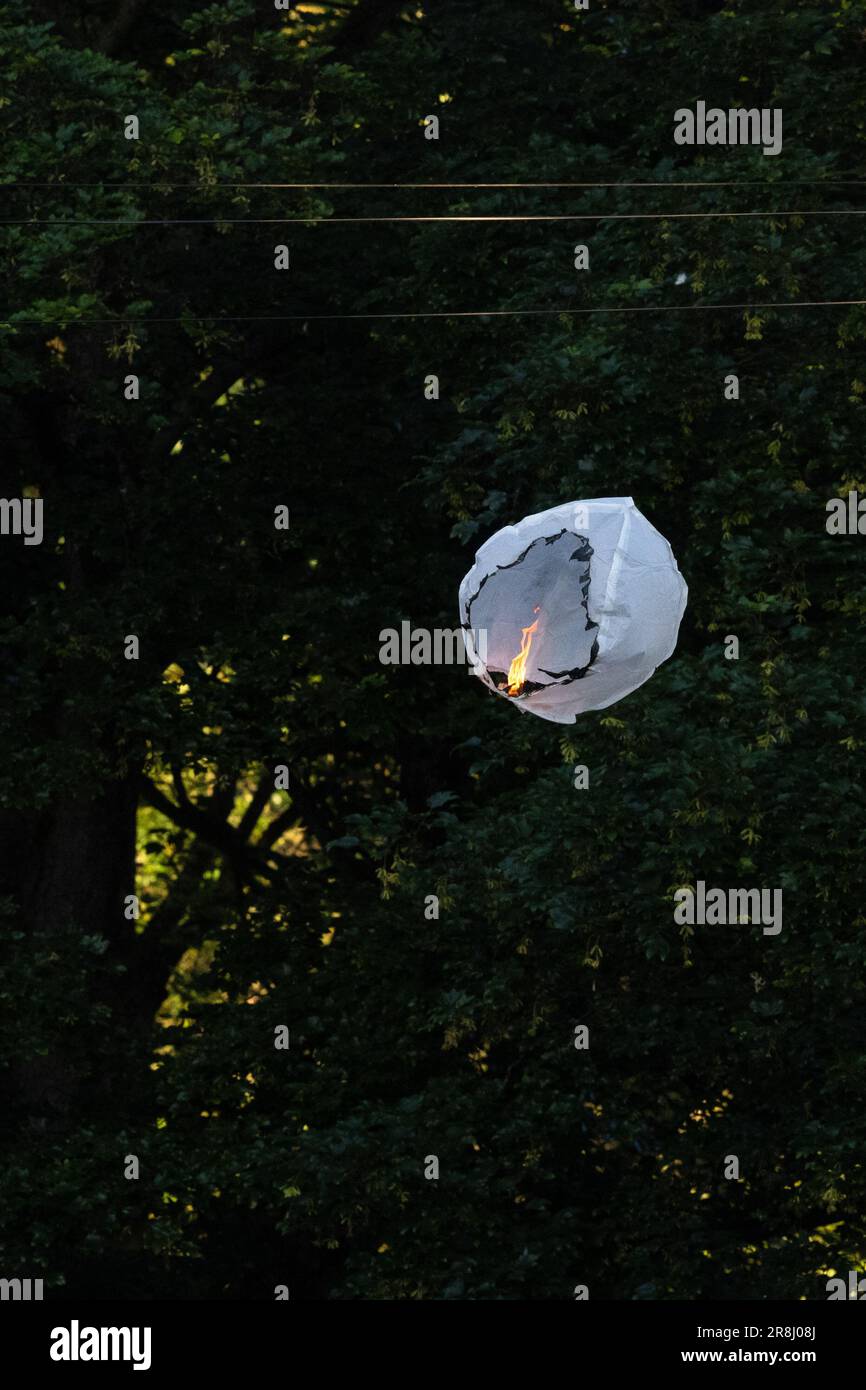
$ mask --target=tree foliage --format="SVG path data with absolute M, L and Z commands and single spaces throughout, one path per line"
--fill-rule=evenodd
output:
M 825 533 L 826 500 L 866 486 L 862 463 L 866 322 L 862 304 L 775 309 L 759 305 L 862 298 L 864 263 L 852 176 L 864 152 L 863 3 L 594 1 L 584 14 L 563 0 L 316 4 L 281 13 L 265 2 L 52 5 L 0 4 L 4 200 L 0 373 L 7 441 L 4 493 L 44 498 L 44 544 L 0 538 L 5 611 L 0 629 L 3 1004 L 0 1247 L 4 1272 L 27 1271 L 71 1295 L 271 1298 L 277 1282 L 301 1298 L 560 1299 L 585 1282 L 593 1298 L 823 1298 L 826 1273 L 864 1260 L 864 969 L 862 752 L 866 738 L 863 539 Z M 457 587 L 477 545 L 499 526 L 566 499 L 628 494 L 671 542 L 691 592 L 677 654 L 629 700 L 565 728 L 518 716 L 455 667 L 383 667 L 382 628 L 455 626 Z M 783 108 L 784 153 L 674 146 L 673 110 L 696 102 Z M 675 926 L 674 890 L 696 882 L 784 889 L 784 931 Z M 553 212 L 591 221 L 330 222 L 392 215 L 536 217 Z M 591 271 L 573 270 L 574 244 L 590 246 Z M 273 791 L 275 765 L 291 766 L 289 792 Z M 291 271 L 273 270 L 277 243 L 290 245 Z M 426 374 L 440 375 L 442 399 L 424 400 Z M 139 635 L 141 660 L 123 660 L 125 635 Z M 740 660 L 723 659 L 725 635 L 740 637 Z M 590 789 L 574 790 L 574 764 L 590 768 Z M 277 505 L 291 507 L 291 530 L 274 530 Z M 439 115 L 440 140 L 425 140 L 422 119 Z M 124 1180 L 125 1155 L 139 1156 L 141 1179 Z M 739 375 L 740 400 L 723 399 L 727 374 Z M 576 1025 L 590 1027 L 589 1051 L 574 1050 Z M 274 1050 L 277 1026 L 290 1027 L 291 1050 Z M 123 916 L 131 892 L 143 902 L 138 922 Z

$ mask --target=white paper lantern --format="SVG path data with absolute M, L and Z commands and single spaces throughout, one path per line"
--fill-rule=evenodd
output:
M 521 709 L 558 723 L 573 723 L 579 713 L 610 706 L 644 683 L 674 650 L 688 592 L 669 544 L 628 498 L 595 499 L 566 503 L 503 528 L 482 545 L 459 591 L 461 625 L 467 652 L 476 674 L 489 688 Z

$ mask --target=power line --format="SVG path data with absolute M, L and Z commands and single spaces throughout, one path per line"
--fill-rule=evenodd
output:
M 52 188 L 63 189 L 86 188 L 118 189 L 133 188 L 191 188 L 207 191 L 217 188 L 272 189 L 422 189 L 527 189 L 594 188 L 685 188 L 808 186 L 866 186 L 866 180 L 842 178 L 838 179 L 771 180 L 678 180 L 658 181 L 636 180 L 598 181 L 478 182 L 281 182 L 219 182 L 208 184 L 191 182 L 179 183 L 160 179 L 132 182 L 110 182 L 20 181 L 0 182 L 0 188 Z
M 570 308 L 565 307 L 516 310 L 458 311 L 454 310 L 357 313 L 353 314 L 303 314 L 256 316 L 210 316 L 190 314 L 185 317 L 114 318 L 104 319 L 66 320 L 61 316 L 43 320 L 0 321 L 0 328 L 12 330 L 22 326 L 50 328 L 62 323 L 65 328 L 97 326 L 123 327 L 153 324 L 202 323 L 292 322 L 469 318 L 524 317 L 528 316 L 702 312 L 804 308 L 832 306 L 866 306 L 866 299 L 832 299 L 821 301 L 793 301 L 748 303 Z
M 28 226 L 43 225 L 59 227 L 100 226 L 248 225 L 302 225 L 401 223 L 507 223 L 530 222 L 573 222 L 619 220 L 682 220 L 732 218 L 851 216 L 866 215 L 866 209 L 835 209 L 817 210 L 780 209 L 776 210 L 661 213 L 534 214 L 528 215 L 396 215 L 349 217 L 212 218 L 154 219 L 0 219 L 0 226 Z

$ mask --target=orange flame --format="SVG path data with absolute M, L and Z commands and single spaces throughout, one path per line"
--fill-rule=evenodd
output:
M 512 697 L 519 694 L 524 684 L 526 676 L 526 668 L 533 637 L 538 627 L 539 621 L 538 618 L 532 625 L 522 629 L 522 640 L 520 650 L 510 664 L 507 680 L 507 694 Z M 539 607 L 534 607 L 534 613 L 539 613 Z

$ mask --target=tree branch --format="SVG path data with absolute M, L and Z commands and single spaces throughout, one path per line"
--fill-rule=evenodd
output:
M 278 835 L 263 843 L 269 832 L 258 842 L 251 842 L 243 837 L 234 826 L 191 802 L 186 805 L 175 805 L 147 776 L 139 775 L 138 790 L 142 799 L 180 827 L 188 830 L 222 854 L 229 865 L 239 885 L 256 876 L 270 881 L 279 868 L 291 863 L 294 871 L 308 873 L 307 867 L 295 856 L 269 856 L 267 851 Z M 273 831 L 278 822 L 287 818 L 287 825 L 297 818 L 297 812 L 285 812 L 267 829 Z M 287 827 L 284 823 L 279 834 Z
M 180 803 L 184 806 L 188 806 L 192 804 L 186 790 L 182 775 L 182 770 L 179 765 L 173 764 L 171 769 L 173 784 Z
M 139 779 L 139 792 L 145 801 L 180 827 L 191 831 L 225 855 L 233 865 L 244 865 L 249 869 L 258 869 L 260 858 L 258 850 L 242 839 L 237 830 L 226 821 L 222 821 L 190 803 L 178 805 L 170 801 L 150 779 L 142 775 Z
M 273 791 L 273 785 L 268 774 L 264 774 L 256 788 L 249 804 L 245 810 L 238 825 L 238 832 L 244 840 L 248 840 L 258 821 L 261 814 Z
M 294 823 L 301 818 L 298 808 L 293 804 L 278 815 L 265 829 L 256 844 L 256 848 L 262 852 L 269 850 Z

